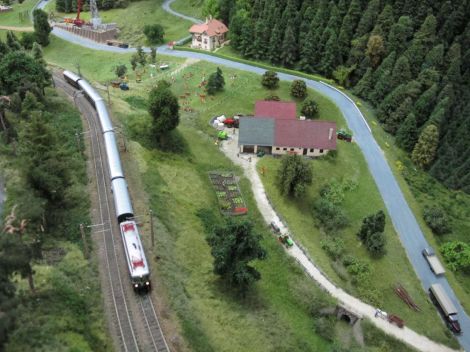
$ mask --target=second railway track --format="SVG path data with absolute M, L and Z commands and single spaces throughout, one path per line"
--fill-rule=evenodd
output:
M 102 252 L 103 256 L 100 261 L 103 276 L 106 280 L 105 285 L 102 285 L 108 298 L 110 316 L 113 324 L 109 324 L 113 330 L 113 336 L 117 339 L 116 344 L 122 352 L 145 352 L 149 351 L 166 352 L 170 351 L 163 334 L 155 308 L 151 298 L 150 294 L 140 296 L 133 293 L 129 288 L 126 268 L 121 251 L 122 246 L 114 215 L 114 205 L 108 194 L 110 187 L 107 167 L 105 161 L 107 156 L 103 151 L 102 136 L 95 109 L 84 97 L 79 95 L 80 91 L 75 89 L 65 82 L 59 72 L 54 72 L 53 77 L 56 86 L 62 90 L 74 100 L 86 123 L 90 140 L 90 158 L 97 188 L 96 211 L 93 215 L 94 222 L 98 224 L 96 232 L 102 233 L 103 241 L 97 243 L 99 248 L 98 252 Z

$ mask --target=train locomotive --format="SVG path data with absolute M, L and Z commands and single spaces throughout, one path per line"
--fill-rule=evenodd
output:
M 121 236 L 129 272 L 133 287 L 136 292 L 148 292 L 151 288 L 150 273 L 149 268 L 138 230 L 138 226 L 134 220 L 134 214 L 133 209 L 120 159 L 119 151 L 114 130 L 104 100 L 88 82 L 74 73 L 69 71 L 64 71 L 63 74 L 65 80 L 74 87 L 81 90 L 86 98 L 93 106 L 97 112 L 104 141 L 105 149 L 107 157 L 108 168 L 117 219 L 119 224 Z

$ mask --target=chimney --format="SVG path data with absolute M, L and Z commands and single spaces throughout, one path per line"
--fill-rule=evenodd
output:
M 332 138 L 333 132 L 333 128 L 329 128 L 329 135 L 328 139 L 331 140 Z

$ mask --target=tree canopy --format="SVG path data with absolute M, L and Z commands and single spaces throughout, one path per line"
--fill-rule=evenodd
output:
M 207 241 L 211 247 L 211 253 L 214 258 L 214 273 L 221 276 L 231 286 L 237 289 L 241 294 L 245 293 L 253 283 L 261 279 L 261 275 L 250 263 L 255 260 L 262 260 L 266 258 L 266 252 L 260 245 L 261 236 L 253 232 L 253 224 L 247 220 L 238 222 L 229 220 L 224 224 L 216 227 L 207 237 Z
M 165 81 L 159 81 L 156 87 L 151 90 L 149 94 L 149 99 L 148 110 L 153 119 L 152 122 L 152 132 L 157 139 L 167 134 L 178 126 L 179 122 L 179 106 L 177 97 L 171 91 L 169 83 Z
M 306 187 L 312 183 L 313 175 L 312 167 L 309 162 L 298 155 L 285 155 L 282 159 L 281 165 L 278 171 L 278 182 L 281 194 L 297 198 L 302 197 L 306 191 Z

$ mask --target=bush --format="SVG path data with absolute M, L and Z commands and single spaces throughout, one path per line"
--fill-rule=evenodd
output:
M 163 27 L 161 25 L 157 24 L 152 24 L 154 25 L 148 25 L 144 26 L 143 32 L 145 35 L 149 43 L 154 44 L 156 44 L 163 43 L 164 31 Z
M 126 65 L 122 64 L 115 66 L 115 73 L 117 77 L 122 77 L 127 73 L 127 69 Z
M 330 257 L 335 260 L 341 258 L 344 252 L 344 242 L 342 239 L 338 238 L 326 238 L 322 240 L 321 240 L 320 244 L 322 249 L 325 250 Z
M 464 242 L 458 241 L 454 241 L 446 243 L 440 247 L 441 253 L 442 253 L 447 264 L 448 264 L 452 271 L 458 271 L 462 270 L 468 273 L 470 272 L 470 245 Z
M 292 82 L 291 89 L 291 95 L 296 98 L 303 99 L 307 96 L 307 87 L 305 81 L 301 80 L 295 80 Z
M 366 247 L 371 254 L 377 257 L 379 257 L 385 254 L 385 246 L 386 242 L 385 238 L 384 233 L 380 232 L 376 232 L 368 236 L 365 242 Z
M 276 72 L 269 70 L 263 74 L 261 83 L 265 88 L 270 89 L 275 89 L 279 87 L 279 79 Z
M 436 235 L 442 235 L 451 232 L 450 220 L 449 218 L 443 209 L 437 206 L 425 206 L 424 210 L 423 217 L 426 223 Z
M 307 99 L 303 104 L 302 108 L 301 109 L 301 114 L 307 118 L 308 119 L 312 119 L 316 117 L 318 113 L 318 105 L 315 101 L 311 99 Z
M 321 198 L 316 200 L 313 204 L 313 215 L 320 223 L 323 228 L 327 231 L 332 231 L 341 229 L 349 225 L 349 220 L 343 210 L 338 206 L 334 204 L 326 199 Z
M 263 99 L 266 101 L 279 101 L 281 100 L 279 96 L 277 95 L 272 94 L 267 96 Z

